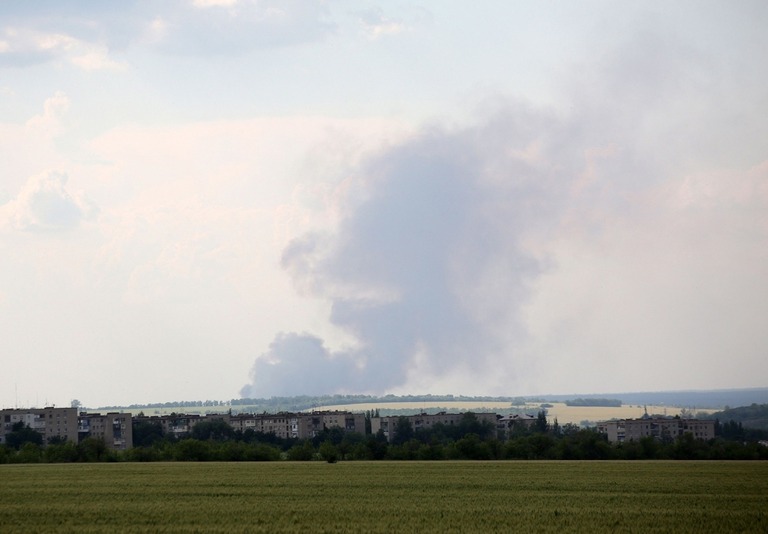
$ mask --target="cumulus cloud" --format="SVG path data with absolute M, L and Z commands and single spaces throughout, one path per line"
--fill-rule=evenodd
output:
M 432 22 L 433 16 L 431 12 L 424 7 L 412 5 L 408 6 L 399 6 L 387 5 L 387 12 L 379 6 L 374 6 L 353 12 L 363 33 L 368 39 L 373 40 L 412 31 L 417 28 Z
M 217 55 L 243 53 L 254 49 L 285 46 L 321 40 L 335 30 L 326 3 L 320 0 L 305 1 L 249 0 L 182 0 L 156 5 L 133 1 L 121 2 L 119 10 L 109 3 L 92 4 L 85 12 L 71 3 L 61 2 L 46 6 L 46 16 L 42 17 L 35 5 L 22 3 L 9 7 L 4 13 L 4 27 L 0 29 L 0 66 L 25 66 L 54 61 L 68 63 L 82 70 L 123 70 L 128 66 L 116 56 L 131 47 L 145 45 L 174 54 L 191 55 Z
M 46 99 L 43 106 L 43 113 L 35 116 L 28 120 L 25 125 L 27 132 L 37 135 L 43 138 L 50 138 L 59 134 L 61 130 L 62 120 L 70 106 L 70 100 L 64 93 L 59 91 L 52 96 Z
M 43 31 L 32 28 L 5 27 L 0 38 L 0 65 L 15 66 L 23 66 L 57 60 L 66 61 L 83 70 L 108 70 L 123 69 L 125 65 L 111 58 L 108 47 L 100 42 L 90 42 L 60 31 Z
M 406 25 L 402 18 L 396 17 L 389 17 L 385 16 L 381 8 L 372 8 L 358 12 L 358 19 L 362 26 L 365 33 L 369 38 L 374 39 L 387 35 L 391 35 L 400 33 L 406 30 Z
M 29 231 L 57 231 L 70 229 L 76 227 L 81 221 L 94 215 L 96 211 L 95 205 L 83 195 L 70 193 L 66 187 L 68 177 L 65 173 L 51 171 L 30 177 L 16 197 L 0 207 L 0 221 L 15 229 Z

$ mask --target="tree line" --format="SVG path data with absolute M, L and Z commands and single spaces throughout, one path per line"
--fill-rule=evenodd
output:
M 365 460 L 635 460 L 643 459 L 750 460 L 768 459 L 768 448 L 755 441 L 745 441 L 745 432 L 751 432 L 751 439 L 764 439 L 768 436 L 745 430 L 737 422 L 716 423 L 716 438 L 709 441 L 696 440 L 690 433 L 673 440 L 659 440 L 649 437 L 613 445 L 597 430 L 581 428 L 574 424 L 559 425 L 556 420 L 550 425 L 543 410 L 530 428 L 516 428 L 506 440 L 500 438 L 494 425 L 479 420 L 469 412 L 458 425 L 437 424 L 428 429 L 414 430 L 405 416 L 397 419 L 393 441 L 389 442 L 381 431 L 377 435 L 345 432 L 339 428 L 326 429 L 311 439 L 280 438 L 274 434 L 250 430 L 238 431 L 222 420 L 204 421 L 194 426 L 189 436 L 181 439 L 165 434 L 158 422 L 136 421 L 133 428 L 134 448 L 121 451 L 110 450 L 102 439 L 90 437 L 76 444 L 56 438 L 44 446 L 42 435 L 28 427 L 17 425 L 6 437 L 6 443 L 0 446 L 0 463 L 79 462 L 123 461 L 130 462 L 173 461 L 303 461 L 322 460 L 327 462 Z M 376 412 L 367 412 L 367 423 Z

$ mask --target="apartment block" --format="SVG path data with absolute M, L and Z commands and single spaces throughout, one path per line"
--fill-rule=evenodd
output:
M 637 419 L 629 419 L 604 421 L 597 424 L 597 430 L 607 436 L 609 441 L 614 443 L 628 441 L 636 441 L 645 437 L 651 437 L 661 440 L 673 440 L 687 433 L 692 434 L 694 438 L 704 440 L 714 439 L 715 435 L 715 420 L 707 420 L 652 417 L 644 417 Z
M 395 439 L 396 433 L 396 428 L 400 417 L 404 417 L 410 423 L 411 427 L 415 432 L 424 429 L 430 429 L 439 424 L 447 426 L 456 426 L 462 423 L 466 413 L 458 413 L 454 414 L 443 412 L 435 414 L 429 414 L 425 413 L 409 416 L 395 416 L 373 417 L 371 420 L 371 430 L 373 434 L 377 434 L 381 430 L 389 443 Z M 473 413 L 478 421 L 492 424 L 496 430 L 498 417 L 495 413 Z
M 109 449 L 122 450 L 132 448 L 133 444 L 132 429 L 132 415 L 129 413 L 108 413 L 104 415 L 97 413 L 88 413 L 82 412 L 78 417 L 78 437 L 79 441 L 90 437 L 103 439 Z
M 206 417 L 198 414 L 177 414 L 173 413 L 168 415 L 152 416 L 137 415 L 132 418 L 134 423 L 143 422 L 147 422 L 154 423 L 160 426 L 164 435 L 179 439 L 190 436 L 192 430 L 197 423 L 208 420 Z
M 248 430 L 263 433 L 271 433 L 280 438 L 285 439 L 298 437 L 299 433 L 299 426 L 296 413 L 283 413 L 273 414 L 246 414 L 226 415 L 222 417 L 234 430 L 244 432 Z M 208 415 L 209 418 L 214 416 Z
M 323 412 L 310 412 L 298 414 L 299 433 L 299 437 L 303 439 L 313 437 L 325 429 L 338 428 L 346 432 L 350 432 L 365 433 L 365 416 L 362 414 L 356 414 L 348 412 L 336 411 L 325 411 Z
M 28 427 L 42 435 L 44 445 L 54 439 L 61 439 L 78 443 L 78 408 L 66 408 L 44 407 L 46 408 L 6 409 L 0 410 L 0 443 L 6 443 L 6 434 L 13 431 L 14 425 L 20 423 L 24 426 Z
M 365 415 L 338 411 L 324 411 L 322 412 L 282 412 L 274 414 L 252 414 L 248 413 L 234 414 L 222 414 L 194 415 L 176 414 L 157 416 L 137 416 L 133 420 L 154 422 L 160 425 L 164 434 L 180 438 L 189 437 L 195 425 L 203 421 L 222 420 L 231 426 L 235 431 L 244 432 L 250 430 L 254 432 L 273 434 L 278 437 L 284 439 L 292 438 L 305 439 L 311 438 L 321 433 L 326 429 L 339 428 L 347 432 L 365 433 Z

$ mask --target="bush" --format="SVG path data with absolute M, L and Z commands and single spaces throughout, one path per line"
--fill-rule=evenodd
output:
M 288 450 L 287 455 L 288 460 L 293 461 L 309 461 L 313 459 L 315 454 L 315 450 L 310 441 L 306 440 L 301 443 L 295 445 Z

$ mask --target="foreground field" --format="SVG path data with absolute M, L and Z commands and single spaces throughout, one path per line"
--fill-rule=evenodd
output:
M 768 528 L 768 462 L 446 462 L 424 463 L 358 462 L 334 464 L 281 462 L 277 463 L 216 463 L 44 465 L 0 465 L 0 531 L 5 532 L 393 532 L 575 532 L 766 532 Z

